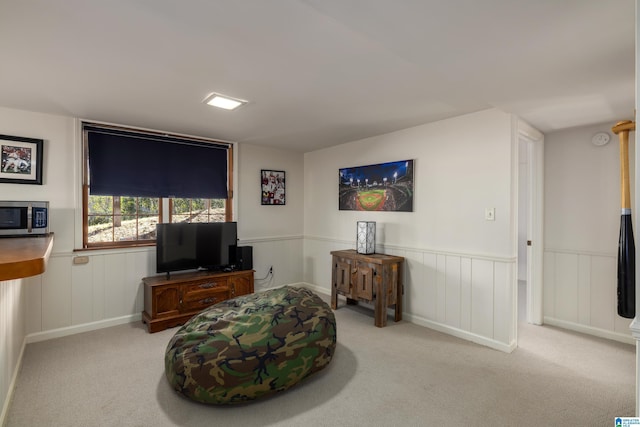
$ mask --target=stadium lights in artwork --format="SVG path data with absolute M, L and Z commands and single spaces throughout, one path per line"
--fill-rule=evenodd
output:
M 371 211 L 390 211 L 413 212 L 414 179 L 413 175 L 414 165 L 413 159 L 379 164 L 344 168 L 339 170 L 339 210 Z

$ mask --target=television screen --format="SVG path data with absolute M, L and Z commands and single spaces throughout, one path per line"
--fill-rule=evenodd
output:
M 237 243 L 237 222 L 225 222 L 223 223 L 157 223 L 157 263 L 156 267 L 157 272 L 166 272 L 196 269 L 218 270 L 229 267 L 235 263 L 235 254 Z

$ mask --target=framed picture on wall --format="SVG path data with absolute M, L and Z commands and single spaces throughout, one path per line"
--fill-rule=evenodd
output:
M 34 184 L 42 186 L 43 139 L 29 138 L 5 135 L 0 135 L 0 183 Z
M 261 172 L 261 205 L 286 205 L 285 180 L 285 171 L 269 170 L 262 169 Z
M 413 176 L 414 166 L 414 160 L 403 160 L 379 164 L 344 168 L 339 169 L 339 198 L 338 202 L 339 210 L 413 212 L 414 180 Z

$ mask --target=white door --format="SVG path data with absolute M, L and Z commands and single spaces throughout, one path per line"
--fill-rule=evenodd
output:
M 518 121 L 518 137 L 527 151 L 526 155 L 527 198 L 526 209 L 527 231 L 526 270 L 526 319 L 528 323 L 543 325 L 543 223 L 544 207 L 543 203 L 544 177 L 544 136 L 539 132 L 522 121 Z

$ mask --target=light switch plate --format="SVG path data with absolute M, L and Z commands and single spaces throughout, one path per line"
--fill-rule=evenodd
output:
M 485 219 L 488 221 L 495 221 L 495 208 L 485 208 Z

